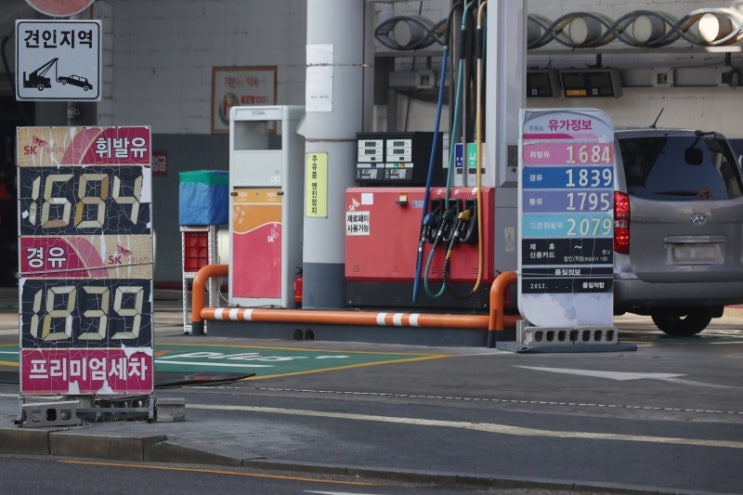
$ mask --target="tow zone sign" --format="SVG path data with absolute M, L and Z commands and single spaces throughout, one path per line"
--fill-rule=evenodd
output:
M 34 100 L 94 101 L 100 101 L 102 95 L 101 80 L 102 67 L 101 20 L 16 20 L 16 68 L 16 97 L 17 101 Z

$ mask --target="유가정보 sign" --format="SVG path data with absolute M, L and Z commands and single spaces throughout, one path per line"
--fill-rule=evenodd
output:
M 521 216 L 519 268 L 519 310 L 526 320 L 537 326 L 562 327 L 589 326 L 611 326 L 613 322 L 613 205 L 615 151 L 612 125 L 608 116 L 598 109 L 560 109 L 554 110 L 526 110 L 522 112 L 522 138 L 520 152 L 519 210 Z

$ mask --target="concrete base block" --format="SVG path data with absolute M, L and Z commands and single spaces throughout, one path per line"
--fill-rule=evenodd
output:
M 26 427 L 39 427 L 72 426 L 79 425 L 81 421 L 77 414 L 77 410 L 79 406 L 79 401 L 54 401 L 50 402 L 31 402 L 22 404 L 22 417 L 21 426 Z
M 185 412 L 185 398 L 161 398 L 156 401 L 156 418 L 157 422 L 180 422 L 185 421 L 186 417 Z

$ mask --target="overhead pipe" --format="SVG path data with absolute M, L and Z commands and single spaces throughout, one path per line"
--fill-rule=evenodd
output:
M 212 264 L 200 268 L 192 282 L 192 335 L 204 335 L 204 320 L 267 322 L 272 323 L 324 324 L 367 326 L 385 326 L 431 328 L 476 329 L 488 330 L 487 347 L 494 347 L 499 332 L 516 326 L 516 322 L 521 319 L 521 315 L 504 315 L 507 288 L 517 282 L 516 272 L 502 272 L 495 280 L 491 287 L 489 297 L 490 310 L 488 315 L 468 315 L 353 311 L 250 308 L 213 308 L 204 306 L 206 284 L 211 277 L 224 277 L 228 275 L 228 265 Z

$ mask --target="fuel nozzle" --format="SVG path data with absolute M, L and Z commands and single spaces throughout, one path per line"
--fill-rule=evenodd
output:
M 437 241 L 450 242 L 454 229 L 452 227 L 457 214 L 457 210 L 456 206 L 451 206 L 445 210 L 443 214 L 437 232 L 436 237 Z
M 456 231 L 456 235 L 458 242 L 469 244 L 475 244 L 477 241 L 477 214 L 474 202 L 466 200 L 464 209 L 459 214 L 457 218 L 457 222 L 455 227 Z
M 424 216 L 421 233 L 421 237 L 420 241 L 425 243 L 426 242 L 430 243 L 434 242 L 437 230 L 441 220 L 441 212 L 440 208 L 432 208 L 432 210 Z

